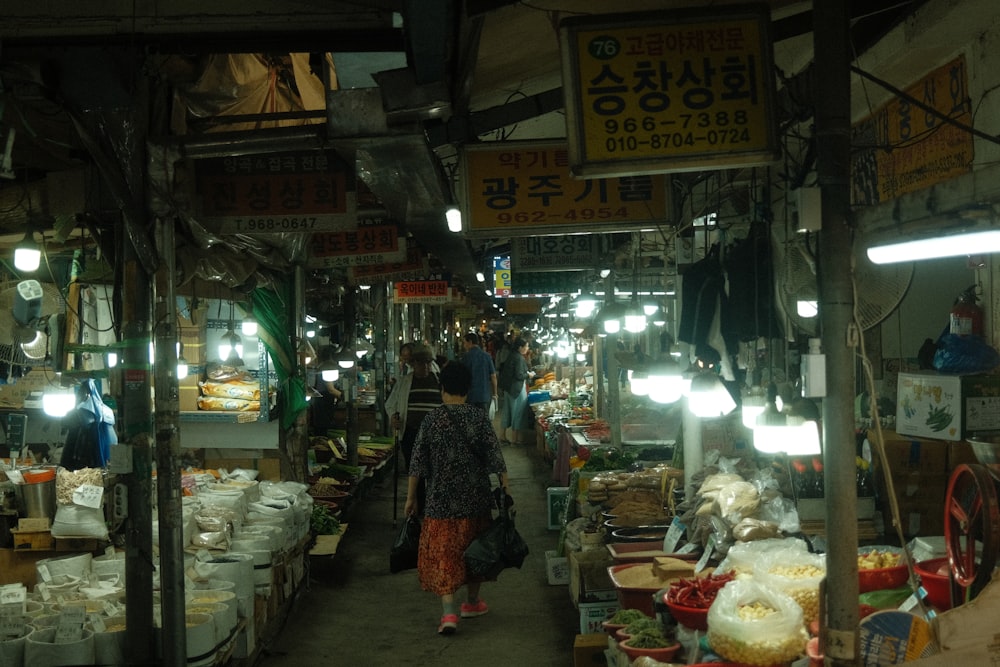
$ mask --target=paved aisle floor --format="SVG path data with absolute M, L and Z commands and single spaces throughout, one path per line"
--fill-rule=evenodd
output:
M 420 589 L 415 570 L 390 575 L 388 568 L 388 551 L 396 533 L 392 518 L 393 492 L 391 478 L 374 487 L 355 509 L 335 557 L 311 557 L 308 588 L 301 591 L 278 638 L 265 647 L 257 667 L 306 667 L 311 665 L 365 667 L 371 665 L 461 667 L 504 665 L 515 667 L 569 667 L 573 665 L 572 646 L 578 627 L 578 616 L 565 587 L 547 585 L 544 552 L 555 547 L 559 533 L 546 527 L 546 489 L 551 471 L 531 447 L 513 445 L 504 448 L 517 510 L 517 526 L 532 550 L 521 570 L 504 570 L 497 582 L 484 584 L 481 595 L 491 607 L 487 616 L 461 620 L 457 634 L 446 638 L 435 633 L 441 612 L 439 598 Z M 399 479 L 399 515 L 405 499 L 405 479 Z

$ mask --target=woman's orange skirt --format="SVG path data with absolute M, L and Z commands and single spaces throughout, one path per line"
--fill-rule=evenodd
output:
M 489 515 L 481 517 L 454 519 L 441 519 L 425 517 L 422 522 L 418 555 L 418 577 L 422 589 L 440 596 L 454 593 L 467 582 L 466 570 L 464 562 L 464 551 L 479 534 L 491 524 L 492 519 Z

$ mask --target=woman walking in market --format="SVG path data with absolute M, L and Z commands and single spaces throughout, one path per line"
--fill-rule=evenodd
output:
M 534 375 L 528 367 L 529 344 L 527 340 L 518 337 L 512 344 L 510 353 L 500 371 L 498 379 L 498 384 L 505 394 L 501 409 L 501 429 L 505 443 L 514 439 L 517 430 L 523 429 L 526 421 L 526 414 L 528 410 L 526 381 Z M 508 429 L 514 432 L 509 436 Z
M 418 557 L 418 577 L 422 589 L 440 596 L 443 610 L 437 633 L 447 636 L 456 632 L 459 619 L 482 616 L 488 612 L 487 604 L 479 596 L 481 581 L 467 576 L 463 557 L 465 549 L 491 522 L 494 503 L 490 475 L 497 474 L 504 493 L 508 494 L 508 479 L 505 462 L 492 425 L 483 411 L 465 402 L 472 381 L 469 369 L 460 362 L 451 362 L 441 370 L 441 393 L 443 404 L 429 413 L 421 425 L 414 446 L 409 475 L 405 514 L 412 517 L 418 510 L 417 488 L 421 479 L 427 483 Z M 464 584 L 467 589 L 466 599 L 460 605 L 455 595 Z

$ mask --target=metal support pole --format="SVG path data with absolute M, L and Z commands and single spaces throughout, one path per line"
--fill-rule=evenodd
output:
M 359 422 L 357 404 L 357 364 L 346 371 L 342 371 L 341 378 L 343 386 L 347 419 L 347 464 L 353 466 L 358 465 Z M 343 302 L 345 327 L 345 337 L 344 344 L 353 350 L 356 344 L 356 324 L 357 306 L 356 291 L 352 288 L 345 293 Z
M 859 334 L 853 322 L 854 301 L 851 280 L 851 231 L 849 223 L 850 197 L 850 135 L 849 20 L 847 3 L 821 2 L 814 6 L 814 37 L 816 96 L 817 167 L 822 200 L 822 222 L 818 268 L 819 304 L 822 328 L 822 345 L 827 358 L 827 396 L 823 402 L 823 438 L 826 503 L 826 527 L 828 538 L 826 595 L 821 640 L 828 665 L 856 665 L 858 661 L 858 639 L 857 512 L 853 398 L 854 392 L 854 341 Z
M 174 222 L 157 221 L 157 234 L 162 262 L 156 276 L 154 385 L 157 389 L 155 400 L 157 499 L 159 526 L 159 564 L 161 601 L 163 666 L 181 666 L 187 664 L 185 628 L 183 510 L 181 494 L 181 450 L 178 425 L 179 421 L 178 383 L 176 372 L 177 319 L 175 285 L 176 274 Z

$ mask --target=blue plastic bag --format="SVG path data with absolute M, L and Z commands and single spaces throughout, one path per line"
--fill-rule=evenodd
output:
M 974 373 L 988 371 L 1000 364 L 1000 353 L 984 341 L 981 337 L 972 335 L 945 334 L 939 338 L 937 349 L 934 354 L 933 365 L 937 371 L 949 373 Z
M 65 417 L 68 428 L 67 436 L 60 461 L 60 465 L 69 470 L 77 470 L 83 468 L 105 468 L 110 460 L 110 448 L 117 443 L 117 436 L 114 428 L 115 418 L 113 410 L 103 403 L 100 392 L 95 381 L 90 378 L 78 387 L 77 394 L 79 401 L 75 409 Z

